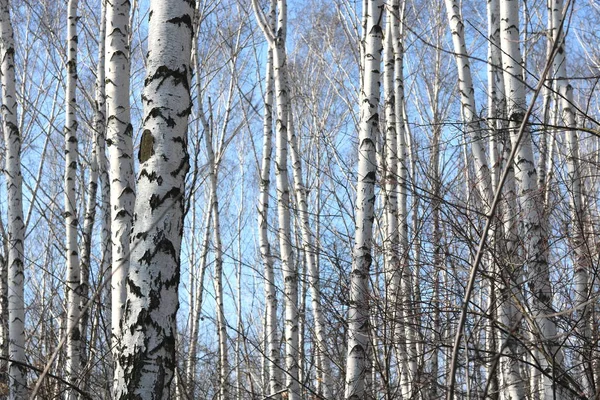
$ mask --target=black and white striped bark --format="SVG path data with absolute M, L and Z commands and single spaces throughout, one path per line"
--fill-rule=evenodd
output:
M 129 267 L 130 245 L 130 235 L 135 197 L 134 186 L 133 152 L 129 97 L 130 87 L 130 61 L 129 34 L 130 0 L 109 0 L 106 9 L 106 51 L 105 55 L 106 91 L 106 142 L 108 146 L 109 159 L 112 263 L 111 280 L 111 324 L 113 357 L 117 357 L 118 342 L 120 337 L 119 324 L 123 314 L 123 309 L 126 298 L 126 281 Z
M 263 150 L 261 163 L 258 208 L 258 219 L 259 245 L 261 257 L 264 268 L 265 316 L 265 329 L 266 359 L 268 374 L 268 389 L 264 388 L 266 393 L 276 400 L 281 398 L 280 392 L 282 387 L 281 382 L 279 329 L 277 321 L 277 310 L 278 306 L 274 270 L 274 260 L 268 235 L 269 193 L 271 184 L 270 177 L 272 153 L 273 117 L 274 90 L 273 47 L 268 39 L 267 61 L 266 68 L 264 101 L 263 124 Z M 276 7 L 276 0 L 271 0 L 267 21 L 267 25 L 263 27 L 273 36 L 275 31 Z
M 192 23 L 194 2 L 185 0 L 152 0 L 150 4 L 147 68 L 143 97 L 144 109 L 143 132 L 138 156 L 140 164 L 131 238 L 130 272 L 127 281 L 127 297 L 121 326 L 122 336 L 118 354 L 118 367 L 114 394 L 116 399 L 172 399 L 171 386 L 175 368 L 176 313 L 178 308 L 178 287 L 180 276 L 180 251 L 183 226 L 184 180 L 189 167 L 187 149 L 187 122 L 191 107 L 189 79 L 191 46 L 193 31 Z
M 576 372 L 579 376 L 578 381 L 588 396 L 593 396 L 592 389 L 594 385 L 590 343 L 591 336 L 590 327 L 590 315 L 591 307 L 585 305 L 590 296 L 589 287 L 589 277 L 591 269 L 592 256 L 589 251 L 590 245 L 586 240 L 586 226 L 588 219 L 586 209 L 583 204 L 584 196 L 584 189 L 582 183 L 579 145 L 573 89 L 567 77 L 567 51 L 564 31 L 561 27 L 565 13 L 563 0 L 551 0 L 549 4 L 552 23 L 552 39 L 558 50 L 553 61 L 554 77 L 554 87 L 560 107 L 561 122 L 569 129 L 566 133 L 568 182 L 567 186 L 570 197 L 570 209 L 572 221 L 572 237 L 571 241 L 575 255 L 574 273 L 575 287 L 575 305 L 577 309 L 576 327 L 580 346 L 577 357 L 578 364 Z
M 285 320 L 284 331 L 286 386 L 288 400 L 298 400 L 300 395 L 299 376 L 299 337 L 298 326 L 299 322 L 298 299 L 298 272 L 293 253 L 290 207 L 290 193 L 288 173 L 288 125 L 290 109 L 289 88 L 286 79 L 286 70 L 287 66 L 286 51 L 287 25 L 287 0 L 277 0 L 277 21 L 276 34 L 274 40 L 274 59 L 273 63 L 276 104 L 276 152 L 275 169 L 277 191 L 278 217 L 279 226 L 278 235 L 283 276 L 284 280 L 284 300 Z
M 64 176 L 65 198 L 64 208 L 66 237 L 66 252 L 67 316 L 66 333 L 67 337 L 66 346 L 66 373 L 68 382 L 74 386 L 78 386 L 78 379 L 80 372 L 80 350 L 81 334 L 79 325 L 80 313 L 80 273 L 78 239 L 77 186 L 78 142 L 77 134 L 78 124 L 76 113 L 77 103 L 76 97 L 77 75 L 77 47 L 78 43 L 77 28 L 78 17 L 77 12 L 78 0 L 69 0 L 68 7 L 67 52 L 67 79 L 65 96 L 66 100 L 66 115 L 64 131 L 65 145 L 65 172 Z M 66 399 L 77 399 L 77 392 L 69 388 L 66 392 Z
M 25 227 L 23 218 L 21 160 L 21 137 L 18 126 L 14 55 L 15 47 L 8 0 L 0 0 L 0 63 L 2 98 L 1 114 L 5 145 L 5 178 L 7 186 L 7 240 L 8 248 L 6 266 L 8 273 L 7 287 L 8 297 L 8 354 L 9 358 L 8 369 L 9 398 L 14 400 L 27 398 L 27 372 L 24 366 L 26 361 L 24 324 L 25 318 L 24 293 L 24 241 Z
M 348 335 L 345 392 L 345 399 L 351 400 L 368 398 L 365 383 L 370 367 L 368 359 L 369 335 L 369 272 L 372 261 L 372 251 L 376 169 L 376 141 L 379 134 L 380 75 L 383 31 L 382 27 L 383 5 L 382 0 L 368 0 L 366 13 L 367 19 L 365 34 L 364 75 L 361 87 L 360 120 L 358 143 L 358 175 L 355 220 L 356 227 L 350 288 L 350 302 L 348 314 Z

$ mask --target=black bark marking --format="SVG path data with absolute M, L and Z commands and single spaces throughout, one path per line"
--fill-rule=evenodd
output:
M 163 204 L 166 200 L 172 198 L 174 202 L 178 200 L 181 193 L 181 190 L 177 187 L 173 187 L 161 198 L 159 195 L 153 194 L 150 199 L 149 202 L 152 211 L 153 211 Z
M 140 173 L 140 179 L 141 177 L 145 177 L 151 182 L 152 182 L 156 181 L 159 186 L 162 185 L 163 179 L 161 176 L 157 175 L 155 171 L 152 171 L 150 174 L 146 169 L 142 169 Z
M 173 18 L 166 21 L 166 22 L 174 24 L 178 24 L 180 27 L 182 23 L 183 24 L 186 25 L 189 29 L 193 31 L 192 21 L 190 16 L 189 14 L 185 14 L 180 17 Z
M 164 65 L 159 67 L 158 67 L 154 73 L 146 78 L 145 83 L 146 87 L 150 85 L 155 79 L 161 79 L 156 88 L 157 91 L 164 81 L 168 78 L 172 78 L 175 85 L 183 84 L 189 93 L 190 88 L 189 88 L 187 68 L 183 65 L 183 71 L 180 71 L 180 69 L 171 69 Z

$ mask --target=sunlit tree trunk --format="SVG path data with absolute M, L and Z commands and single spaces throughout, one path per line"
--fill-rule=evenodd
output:
M 512 146 L 517 146 L 515 161 L 515 179 L 517 183 L 517 194 L 522 211 L 519 233 L 524 243 L 524 252 L 527 274 L 527 288 L 532 296 L 530 303 L 534 324 L 531 328 L 535 337 L 540 343 L 538 348 L 539 354 L 537 361 L 542 370 L 547 370 L 543 378 L 544 398 L 551 398 L 557 393 L 553 388 L 552 370 L 562 364 L 562 357 L 555 341 L 557 330 L 554 321 L 545 315 L 552 313 L 552 292 L 550 284 L 549 270 L 546 254 L 547 241 L 542 222 L 542 199 L 539 191 L 530 130 L 525 126 L 525 133 L 520 143 L 516 143 L 518 132 L 525 116 L 526 104 L 525 84 L 522 79 L 523 73 L 521 62 L 519 27 L 519 2 L 515 0 L 505 0 L 500 2 L 501 28 L 501 43 L 505 90 L 507 98 L 507 110 Z M 534 368 L 533 374 L 539 374 Z
M 375 196 L 374 188 L 376 177 L 376 151 L 375 144 L 379 133 L 380 75 L 383 31 L 382 26 L 383 2 L 379 0 L 368 0 L 367 5 L 367 24 L 365 32 L 364 74 L 361 91 L 358 161 L 358 175 L 355 220 L 356 229 L 350 288 L 350 302 L 348 314 L 348 336 L 345 393 L 345 399 L 364 399 L 368 397 L 365 382 L 370 366 L 368 359 L 369 336 L 369 272 L 372 260 L 373 225 Z
M 115 399 L 167 399 L 172 397 L 171 387 L 175 366 L 176 313 L 178 308 L 178 287 L 180 275 L 180 250 L 183 225 L 184 191 L 185 176 L 189 167 L 187 149 L 187 121 L 191 108 L 189 83 L 193 9 L 193 4 L 183 0 L 151 0 L 150 8 L 147 68 L 143 99 L 144 105 L 144 122 L 139 154 L 140 167 L 134 211 L 129 275 L 127 281 L 127 296 L 122 323 L 123 335 L 119 350 Z
M 583 192 L 579 148 L 579 140 L 577 131 L 576 114 L 572 87 L 567 78 L 565 33 L 560 29 L 564 16 L 563 0 L 552 0 L 550 10 L 552 17 L 552 34 L 553 42 L 557 47 L 553 68 L 555 73 L 555 90 L 560 106 L 563 124 L 567 127 L 566 137 L 567 151 L 567 167 L 568 173 L 567 186 L 570 197 L 570 203 L 572 222 L 572 236 L 571 241 L 575 254 L 574 276 L 575 284 L 575 305 L 578 309 L 576 315 L 578 337 L 581 347 L 578 353 L 578 367 L 579 381 L 586 394 L 593 395 L 590 390 L 593 386 L 592 366 L 590 362 L 591 356 L 589 340 L 591 335 L 589 328 L 590 320 L 590 308 L 585 305 L 590 293 L 588 284 L 591 259 L 589 252 L 589 245 L 586 240 L 586 211 L 583 205 Z
M 78 0 L 69 0 L 68 7 L 68 27 L 67 34 L 68 44 L 66 102 L 66 117 L 64 130 L 65 142 L 65 204 L 67 267 L 67 316 L 66 333 L 67 337 L 66 352 L 66 371 L 68 383 L 77 387 L 80 370 L 80 350 L 81 334 L 79 329 L 80 307 L 80 275 L 78 245 L 78 223 L 76 190 L 78 155 L 78 142 L 77 133 L 78 123 L 76 115 L 77 57 L 77 24 L 78 18 L 77 14 Z M 67 398 L 76 399 L 77 393 L 73 390 L 67 389 Z
M 8 371 L 9 399 L 16 400 L 27 398 L 27 378 L 24 323 L 25 319 L 24 290 L 24 250 L 25 228 L 23 216 L 23 206 L 21 164 L 21 135 L 18 127 L 17 104 L 14 55 L 15 47 L 8 0 L 1 0 L 0 5 L 0 63 L 2 98 L 1 114 L 5 145 L 5 168 L 4 173 L 7 186 L 7 243 L 8 247 L 6 265 L 7 270 L 8 324 Z
M 106 20 L 106 56 L 105 60 L 106 86 L 106 142 L 108 146 L 111 206 L 112 262 L 111 287 L 111 311 L 112 345 L 114 357 L 118 357 L 118 344 L 120 336 L 120 322 L 122 318 L 126 295 L 125 285 L 129 267 L 130 243 L 130 235 L 135 197 L 134 188 L 133 152 L 132 137 L 133 130 L 130 121 L 129 89 L 130 85 L 129 17 L 130 13 L 130 0 L 125 0 L 107 1 Z
M 258 209 L 259 244 L 261 257 L 264 268 L 265 316 L 265 339 L 268 376 L 268 389 L 265 393 L 270 394 L 276 400 L 281 398 L 280 392 L 282 388 L 279 362 L 280 358 L 279 341 L 279 330 L 277 322 L 277 299 L 273 260 L 268 234 L 268 221 L 271 159 L 272 150 L 274 85 L 273 70 L 273 46 L 269 44 L 267 54 L 264 101 L 263 122 L 263 149 L 261 162 Z M 269 12 L 267 19 L 269 32 L 274 35 L 276 14 L 276 0 L 271 0 Z

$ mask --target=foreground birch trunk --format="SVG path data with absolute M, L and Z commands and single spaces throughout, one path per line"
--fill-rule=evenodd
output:
M 77 24 L 78 18 L 77 14 L 78 0 L 69 0 L 68 7 L 68 28 L 67 32 L 68 46 L 66 98 L 66 117 L 64 130 L 65 144 L 65 173 L 64 177 L 65 191 L 65 221 L 66 225 L 67 277 L 66 281 L 67 289 L 66 359 L 66 371 L 68 383 L 74 386 L 78 385 L 78 378 L 80 370 L 80 349 L 81 334 L 79 329 L 80 307 L 80 275 L 77 231 L 78 225 L 76 186 L 78 157 L 78 143 L 77 134 L 78 122 L 76 117 L 77 55 Z M 67 399 L 77 399 L 76 391 L 67 388 Z
M 380 74 L 383 30 L 381 25 L 382 21 L 383 5 L 382 0 L 368 0 L 367 5 L 367 21 L 365 33 L 364 75 L 361 87 L 360 124 L 358 142 L 358 175 L 355 220 L 356 227 L 350 289 L 350 302 L 348 314 L 348 335 L 345 392 L 345 399 L 364 399 L 369 397 L 365 385 L 370 366 L 368 358 L 369 336 L 369 272 L 372 260 L 373 223 L 374 215 L 376 168 L 376 152 L 375 143 L 379 132 Z
M 12 23 L 11 23 L 8 0 L 1 0 L 0 5 L 0 63 L 2 98 L 2 125 L 5 143 L 5 178 L 7 186 L 7 239 L 8 247 L 6 267 L 8 271 L 8 358 L 9 398 L 15 400 L 27 398 L 27 376 L 25 350 L 25 336 L 24 327 L 25 317 L 24 294 L 24 240 L 25 228 L 23 216 L 22 196 L 21 153 L 21 137 L 18 126 L 14 55 L 15 51 Z
M 138 192 L 134 209 L 129 278 L 127 280 L 127 296 L 122 323 L 122 339 L 119 349 L 117 379 L 114 398 L 119 399 L 172 399 L 171 384 L 175 368 L 176 313 L 178 308 L 178 287 L 180 275 L 180 255 L 184 201 L 184 180 L 188 169 L 187 140 L 187 119 L 191 109 L 189 78 L 191 52 L 193 3 L 184 0 L 152 1 L 150 7 L 147 70 L 143 97 L 144 105 L 144 125 L 139 154 L 140 168 L 137 185 Z
M 129 267 L 130 241 L 133 208 L 135 199 L 134 186 L 133 154 L 132 135 L 133 130 L 130 121 L 129 89 L 130 85 L 129 17 L 130 13 L 130 0 L 107 1 L 106 22 L 106 130 L 109 160 L 112 250 L 111 299 L 111 324 L 113 357 L 118 357 L 118 346 L 120 335 L 120 324 L 126 297 L 126 289 L 125 285 Z

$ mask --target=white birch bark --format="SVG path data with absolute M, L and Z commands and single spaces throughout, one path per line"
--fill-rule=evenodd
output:
M 565 38 L 564 31 L 560 29 L 564 15 L 563 0 L 551 0 L 552 32 L 553 43 L 558 47 L 553 63 L 553 68 L 555 73 L 554 86 L 560 106 L 563 124 L 569 129 L 566 133 L 567 155 L 566 159 L 568 174 L 567 188 L 570 195 L 570 209 L 572 220 L 572 236 L 571 240 L 575 255 L 574 275 L 575 285 L 575 305 L 577 309 L 576 319 L 577 323 L 576 327 L 581 347 L 578 353 L 578 373 L 580 377 L 578 380 L 587 395 L 594 395 L 590 391 L 593 386 L 592 367 L 590 363 L 591 355 L 589 342 L 591 334 L 589 329 L 590 317 L 590 307 L 586 307 L 585 303 L 589 298 L 589 273 L 591 265 L 591 256 L 588 249 L 590 248 L 585 236 L 587 216 L 583 203 L 584 196 L 581 175 L 581 169 L 575 107 L 573 95 L 573 88 L 567 79 L 567 66 Z
M 129 267 L 130 243 L 130 235 L 135 197 L 134 188 L 133 152 L 132 137 L 133 130 L 131 125 L 129 100 L 130 76 L 129 26 L 130 0 L 107 1 L 106 20 L 106 58 L 105 62 L 106 80 L 106 142 L 108 146 L 111 206 L 112 262 L 111 287 L 111 314 L 112 346 L 114 357 L 118 357 L 118 344 L 120 336 L 120 323 L 126 298 L 126 289 L 125 285 Z
M 77 133 L 78 123 L 76 113 L 77 59 L 77 24 L 78 18 L 77 14 L 78 0 L 69 0 L 68 7 L 68 21 L 67 38 L 68 42 L 66 100 L 66 117 L 64 130 L 65 144 L 65 173 L 64 177 L 65 193 L 65 210 L 67 265 L 66 289 L 67 296 L 66 353 L 66 370 L 67 380 L 72 386 L 77 386 L 80 369 L 80 348 L 81 334 L 79 329 L 80 307 L 80 275 L 77 230 L 78 226 L 77 201 L 76 190 L 78 155 L 78 142 Z M 66 392 L 66 398 L 74 399 L 78 396 L 75 391 L 68 388 Z
M 402 0 L 394 0 L 392 3 L 394 14 L 392 26 L 392 32 L 394 59 L 394 86 L 395 108 L 394 112 L 396 120 L 395 126 L 397 139 L 397 155 L 398 161 L 397 165 L 398 187 L 398 219 L 399 249 L 401 276 L 398 299 L 402 304 L 403 313 L 396 318 L 399 323 L 396 328 L 404 337 L 406 350 L 408 387 L 408 397 L 415 396 L 415 387 L 414 383 L 417 379 L 417 333 L 415 327 L 419 326 L 414 319 L 416 313 L 413 300 L 414 296 L 413 290 L 414 284 L 409 259 L 410 249 L 408 223 L 409 214 L 408 209 L 408 170 L 409 160 L 408 151 L 405 109 L 404 84 L 404 27 L 406 2 Z
M 6 266 L 8 272 L 7 276 L 8 308 L 8 373 L 9 399 L 14 400 L 22 399 L 27 397 L 27 379 L 24 324 L 25 320 L 24 289 L 24 242 L 25 228 L 23 216 L 23 209 L 21 163 L 21 137 L 18 126 L 15 68 L 14 56 L 15 52 L 15 47 L 8 0 L 1 0 L 0 5 L 0 63 L 2 98 L 1 114 L 5 145 L 5 178 L 7 186 L 7 242 L 8 248 Z
M 533 153 L 531 133 L 526 127 L 524 138 L 518 145 L 515 160 L 515 179 L 517 183 L 517 194 L 522 211 L 520 227 L 519 231 L 525 247 L 525 259 L 527 274 L 527 288 L 532 296 L 530 303 L 534 324 L 531 328 L 539 338 L 540 344 L 538 361 L 542 370 L 552 371 L 554 367 L 561 367 L 561 354 L 557 349 L 555 341 L 557 330 L 553 320 L 545 315 L 552 313 L 552 295 L 546 251 L 547 242 L 542 223 L 542 199 L 539 191 Z M 512 145 L 516 146 L 517 135 L 524 118 L 526 106 L 525 87 L 522 77 L 523 73 L 521 62 L 519 27 L 519 2 L 515 0 L 504 0 L 500 2 L 501 28 L 501 43 L 505 90 L 507 98 L 507 109 Z M 552 373 L 544 374 L 543 381 L 544 397 L 550 398 L 554 395 Z M 534 376 L 538 372 L 533 370 Z
M 180 273 L 180 253 L 183 224 L 184 189 L 185 176 L 189 167 L 187 149 L 187 121 L 191 108 L 189 79 L 193 16 L 192 4 L 186 0 L 151 1 L 150 6 L 147 70 L 143 97 L 144 107 L 144 123 L 139 155 L 140 167 L 133 221 L 130 270 L 127 282 L 127 296 L 122 323 L 122 340 L 119 351 L 115 399 L 167 399 L 172 397 L 171 387 L 175 366 L 176 313 L 178 308 L 178 288 Z
M 298 302 L 298 272 L 293 256 L 290 214 L 290 200 L 287 159 L 288 147 L 288 117 L 290 112 L 289 91 L 286 80 L 286 51 L 285 47 L 287 26 L 287 0 L 277 0 L 277 23 L 276 34 L 274 38 L 274 82 L 277 106 L 276 131 L 276 171 L 278 214 L 279 227 L 278 234 L 281 260 L 284 282 L 284 292 L 285 326 L 284 330 L 285 356 L 286 386 L 288 399 L 293 400 L 299 399 L 300 394 L 298 357 L 299 351 L 298 325 L 299 321 Z
M 461 101 L 461 111 L 471 143 L 471 150 L 473 155 L 476 172 L 477 186 L 487 209 L 490 207 L 493 197 L 491 180 L 486 152 L 486 147 L 487 143 L 483 139 L 480 119 L 477 113 L 473 84 L 468 53 L 467 53 L 464 34 L 464 25 L 458 0 L 445 0 L 450 28 L 451 30 L 454 50 L 458 73 L 458 83 Z
M 521 399 L 525 391 L 524 382 L 520 374 L 519 366 L 520 358 L 517 339 L 521 316 L 515 305 L 515 296 L 513 285 L 517 287 L 517 278 L 520 271 L 509 266 L 515 265 L 516 232 L 512 217 L 514 213 L 514 174 L 511 166 L 506 166 L 511 172 L 504 186 L 506 195 L 502 204 L 501 216 L 497 218 L 499 222 L 493 232 L 494 250 L 499 252 L 497 258 L 502 262 L 492 264 L 491 276 L 499 279 L 490 278 L 489 287 L 490 297 L 495 300 L 489 303 L 489 315 L 497 315 L 498 321 L 490 320 L 486 334 L 486 347 L 492 359 L 499 347 L 507 354 L 499 359 L 499 382 L 496 376 L 488 375 L 487 379 L 492 381 L 490 393 L 499 393 L 502 399 Z M 491 182 L 494 194 L 497 189 L 503 165 L 500 151 L 501 147 L 506 158 L 510 152 L 510 143 L 503 137 L 506 133 L 506 101 L 504 93 L 504 78 L 502 72 L 502 63 L 500 47 L 500 9 L 499 0 L 487 0 L 488 30 L 488 126 L 491 133 L 490 148 Z M 502 329 L 497 331 L 493 328 L 499 322 Z
M 376 152 L 375 145 L 379 132 L 380 74 L 383 30 L 382 26 L 383 2 L 379 0 L 368 0 L 367 5 L 367 21 L 365 33 L 364 75 L 361 87 L 360 120 L 358 143 L 358 175 L 355 220 L 356 227 L 350 288 L 350 302 L 348 314 L 348 335 L 345 392 L 345 399 L 363 399 L 368 397 L 365 382 L 370 366 L 368 359 L 369 335 L 369 308 L 368 304 L 369 282 L 369 272 L 372 260 L 373 225 L 375 196 L 374 188 L 376 177 Z
M 275 278 L 273 267 L 273 257 L 271 253 L 271 247 L 268 236 L 268 222 L 269 200 L 271 157 L 272 152 L 274 83 L 273 73 L 273 46 L 269 44 L 267 54 L 264 100 L 263 123 L 263 146 L 261 163 L 258 208 L 259 247 L 264 271 L 265 315 L 265 331 L 266 361 L 268 373 L 268 389 L 265 388 L 265 393 L 269 394 L 276 400 L 281 398 L 281 376 L 279 362 L 280 358 L 279 341 L 279 330 L 277 322 L 277 300 Z M 274 35 L 276 12 L 276 0 L 271 0 L 269 12 L 267 19 L 269 32 Z

